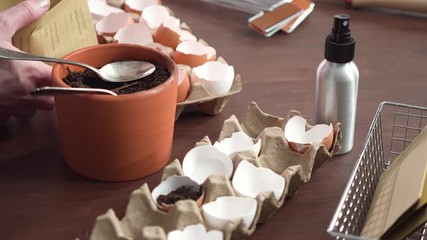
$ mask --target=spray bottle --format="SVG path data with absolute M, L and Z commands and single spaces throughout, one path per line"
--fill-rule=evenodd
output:
M 334 21 L 332 31 L 326 38 L 325 45 L 324 59 L 318 67 L 316 75 L 315 112 L 316 123 L 333 124 L 340 122 L 342 135 L 342 148 L 338 154 L 343 154 L 348 152 L 353 148 L 356 114 L 359 74 L 357 66 L 353 61 L 355 48 L 355 40 L 351 35 L 349 24 L 350 15 L 344 14 L 339 14 L 334 16 Z

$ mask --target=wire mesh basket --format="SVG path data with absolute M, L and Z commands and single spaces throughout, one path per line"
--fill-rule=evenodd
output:
M 327 231 L 331 235 L 338 239 L 366 239 L 360 235 L 367 214 L 378 182 L 382 173 L 392 162 L 412 141 L 422 130 L 427 124 L 427 108 L 392 102 L 382 102 L 379 106 L 372 122 L 361 154 L 356 164 L 332 219 Z M 406 239 L 427 239 L 427 222 L 409 237 Z

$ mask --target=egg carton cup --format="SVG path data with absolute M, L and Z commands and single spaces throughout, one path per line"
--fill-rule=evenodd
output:
M 218 140 L 219 141 L 229 137 L 235 132 L 243 131 L 254 140 L 261 139 L 261 151 L 257 157 L 252 151 L 245 151 L 237 153 L 232 159 L 234 172 L 240 162 L 244 159 L 258 167 L 268 168 L 285 178 L 285 189 L 280 199 L 276 199 L 273 192 L 262 192 L 256 197 L 257 209 L 253 223 L 247 228 L 242 221 L 229 221 L 223 230 L 225 240 L 248 239 L 256 229 L 257 224 L 266 223 L 284 203 L 286 199 L 295 195 L 302 185 L 310 179 L 312 172 L 321 166 L 323 162 L 337 153 L 341 147 L 341 134 L 339 122 L 334 127 L 334 140 L 330 152 L 325 148 L 323 143 L 313 144 L 303 153 L 293 151 L 285 138 L 283 129 L 289 119 L 293 116 L 297 115 L 301 116 L 298 111 L 291 111 L 283 117 L 278 117 L 262 112 L 255 102 L 249 105 L 247 113 L 242 123 L 233 115 L 224 122 Z M 152 196 L 147 183 L 131 193 L 124 218 L 119 220 L 111 208 L 104 214 L 97 217 L 90 239 L 95 240 L 101 239 L 122 240 L 166 240 L 168 232 L 195 224 L 202 224 L 208 229 L 201 210 L 194 200 L 181 200 L 174 204 L 168 212 L 159 210 Z M 205 193 L 203 204 L 211 202 L 222 196 L 240 196 L 232 185 L 231 180 L 224 176 L 213 175 L 208 177 L 202 185 Z M 176 159 L 163 169 L 162 176 L 162 182 L 172 175 L 184 176 L 180 160 Z M 211 140 L 206 136 L 194 145 L 197 146 L 212 145 Z M 306 129 L 313 127 L 307 124 Z
M 341 125 L 338 121 L 333 127 L 333 143 L 329 151 L 322 143 L 320 143 L 311 145 L 305 153 L 296 152 L 290 149 L 288 142 L 284 137 L 283 131 L 288 120 L 294 116 L 302 116 L 300 112 L 295 110 L 291 110 L 283 117 L 279 117 L 262 112 L 262 111 L 254 101 L 248 107 L 247 113 L 241 125 L 241 129 L 250 137 L 255 138 L 260 135 L 268 128 L 277 128 L 273 131 L 269 130 L 270 133 L 278 146 L 264 151 L 264 154 L 261 154 L 260 158 L 264 161 L 268 168 L 270 168 L 277 173 L 284 168 L 278 165 L 285 165 L 281 162 L 291 161 L 288 166 L 296 165 L 300 162 L 307 175 L 307 181 L 309 180 L 311 171 L 317 169 L 322 165 L 324 161 L 337 154 L 341 149 L 342 134 L 341 129 Z M 277 149 L 284 149 L 278 158 L 284 161 L 276 161 L 275 157 Z M 307 155 L 314 155 L 314 160 L 304 160 L 309 157 Z M 312 128 L 312 125 L 306 124 L 306 131 Z M 220 135 L 220 140 L 230 135 Z M 272 145 L 270 144 L 263 144 L 263 146 Z M 309 167 L 311 163 L 313 166 Z
M 176 118 L 177 120 L 187 107 L 192 105 L 197 107 L 201 112 L 210 115 L 215 115 L 220 113 L 228 102 L 232 95 L 239 93 L 242 89 L 242 84 L 240 75 L 236 75 L 231 88 L 227 93 L 219 95 L 212 95 L 205 90 L 202 84 L 198 83 L 192 84 L 191 88 L 190 93 L 186 100 L 182 102 L 177 103 L 176 112 Z

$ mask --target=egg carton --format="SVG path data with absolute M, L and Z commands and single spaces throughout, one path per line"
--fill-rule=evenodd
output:
M 262 143 L 259 156 L 255 156 L 251 151 L 239 152 L 232 160 L 234 171 L 242 158 L 259 167 L 265 167 L 284 177 L 286 182 L 283 195 L 278 201 L 272 192 L 262 192 L 256 198 L 258 205 L 255 217 L 251 226 L 247 227 L 240 221 L 229 221 L 223 230 L 224 240 L 248 239 L 256 229 L 257 224 L 266 223 L 284 203 L 286 199 L 295 195 L 302 185 L 310 180 L 312 172 L 319 168 L 325 161 L 336 154 L 341 148 L 341 128 L 338 122 L 334 127 L 334 142 L 329 152 L 322 143 L 313 144 L 303 153 L 296 152 L 290 149 L 283 133 L 284 126 L 291 117 L 301 114 L 297 111 L 291 111 L 284 117 L 278 117 L 262 112 L 255 102 L 249 105 L 247 113 L 242 123 L 233 115 L 224 122 L 218 140 L 220 141 L 231 136 L 235 132 L 242 131 L 255 140 L 261 139 Z M 122 240 L 166 240 L 168 232 L 195 224 L 202 224 L 206 226 L 201 209 L 194 200 L 182 200 L 173 205 L 168 212 L 159 210 L 151 195 L 148 185 L 146 183 L 131 193 L 124 218 L 120 220 L 111 208 L 104 214 L 97 217 L 95 225 L 91 233 L 90 239 L 95 240 L 101 239 Z M 233 188 L 230 179 L 224 176 L 209 176 L 202 185 L 205 191 L 204 204 L 212 201 L 222 196 L 239 196 Z M 173 175 L 182 176 L 183 172 L 180 160 L 176 159 L 164 168 L 162 176 L 162 181 Z M 211 145 L 210 139 L 206 136 L 194 145 L 196 146 Z M 313 127 L 306 124 L 306 129 Z

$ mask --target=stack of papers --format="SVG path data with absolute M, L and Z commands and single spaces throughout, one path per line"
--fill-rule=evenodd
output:
M 231 0 L 233 1 L 227 0 L 200 0 L 202 1 L 211 3 L 225 7 L 253 14 L 255 14 L 261 11 L 269 11 L 276 6 L 287 2 L 291 2 L 288 0 Z
M 232 1 L 220 0 L 200 0 L 202 1 L 250 13 L 255 13 L 257 14 L 248 19 L 248 23 L 251 28 L 262 35 L 269 37 L 281 30 L 287 33 L 291 33 L 314 9 L 315 4 L 309 0 L 236 0 Z
M 267 37 L 269 37 L 280 30 L 290 33 L 313 11 L 314 7 L 314 3 L 308 0 L 294 0 L 291 2 L 285 2 L 281 4 L 276 6 L 269 11 L 259 13 L 252 17 L 248 20 L 249 26 L 257 32 Z

